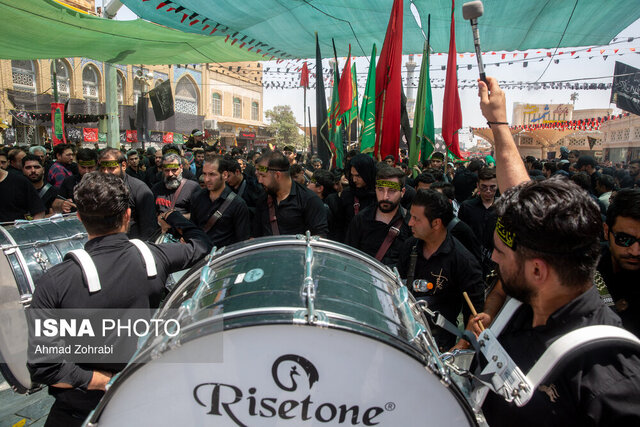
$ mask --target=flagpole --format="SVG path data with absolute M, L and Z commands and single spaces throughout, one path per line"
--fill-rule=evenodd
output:
M 306 146 L 307 148 L 306 141 L 306 116 L 305 112 L 307 108 L 307 100 L 306 91 L 307 87 L 303 85 L 304 91 L 304 104 L 303 115 L 304 125 L 303 130 L 304 128 L 303 135 L 303 142 L 305 149 L 305 153 L 306 151 Z
M 311 155 L 316 154 L 317 156 L 317 147 L 316 147 L 316 151 L 314 154 L 313 145 L 313 136 L 311 124 L 311 117 L 310 108 L 308 105 L 307 109 L 309 118 L 309 129 L 310 143 L 309 148 L 310 146 L 310 152 L 313 154 Z M 317 131 L 316 133 L 316 144 L 317 146 Z
M 381 140 L 382 135 L 382 131 L 384 119 L 384 110 L 386 99 L 386 95 L 387 91 L 388 90 L 384 89 L 383 96 L 381 111 L 380 123 L 379 130 L 381 131 L 376 133 L 376 139 L 380 138 Z M 377 158 L 378 161 L 382 161 L 381 154 L 380 156 L 381 149 L 381 145 L 382 141 L 380 140 L 378 144 L 376 144 L 378 149 L 376 154 Z

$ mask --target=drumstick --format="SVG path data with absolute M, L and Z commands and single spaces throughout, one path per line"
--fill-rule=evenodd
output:
M 475 318 L 478 314 L 475 309 L 467 293 L 468 292 L 463 292 L 463 295 L 473 315 L 474 315 Z M 479 326 L 481 331 L 484 331 L 485 329 L 483 325 L 481 320 L 478 320 L 477 322 Z

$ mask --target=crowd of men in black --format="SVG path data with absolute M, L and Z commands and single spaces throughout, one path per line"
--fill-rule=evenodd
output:
M 415 298 L 427 301 L 430 308 L 456 325 L 462 312 L 462 325 L 475 331 L 479 319 L 489 326 L 507 296 L 519 292 L 500 278 L 506 274 L 495 262 L 505 255 L 501 242 L 498 248 L 495 231 L 499 217 L 508 218 L 508 210 L 495 208 L 501 198 L 493 158 L 451 163 L 440 152 L 419 166 L 409 169 L 405 151 L 378 163 L 369 155 L 348 151 L 343 169 L 326 169 L 320 159 L 308 156 L 306 161 L 289 146 L 280 151 L 248 152 L 235 148 L 224 154 L 197 139 L 184 147 L 168 144 L 160 150 L 98 150 L 61 145 L 55 146 L 50 160 L 44 147 L 31 147 L 28 154 L 20 148 L 9 149 L 4 164 L 0 153 L 0 194 L 4 202 L 0 209 L 0 221 L 38 218 L 58 212 L 82 211 L 74 197 L 74 190 L 85 174 L 95 181 L 96 171 L 121 178 L 128 198 L 127 237 L 151 241 L 185 241 L 190 249 L 174 264 L 186 266 L 213 245 L 220 247 L 263 236 L 312 233 L 360 249 L 389 267 L 396 268 Z M 602 248 L 595 281 L 602 300 L 622 318 L 623 325 L 638 336 L 640 326 L 640 212 L 640 159 L 618 167 L 600 165 L 591 157 L 562 149 L 560 159 L 544 162 L 528 156 L 524 161 L 532 187 L 547 180 L 558 195 L 567 188 L 577 197 L 576 205 L 584 204 L 583 195 L 598 204 L 604 229 L 599 238 Z M 433 328 L 439 349 L 465 348 L 468 343 L 441 329 Z M 93 384 L 86 373 L 61 382 L 75 386 Z M 531 211 L 551 209 L 543 197 L 526 202 Z M 479 315 L 473 317 L 462 295 L 466 291 Z M 203 232 L 207 234 L 208 244 L 202 244 Z M 529 295 L 518 295 L 526 302 Z

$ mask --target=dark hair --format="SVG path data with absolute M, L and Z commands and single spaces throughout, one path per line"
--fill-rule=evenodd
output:
M 455 188 L 453 184 L 446 182 L 442 181 L 438 181 L 433 183 L 429 188 L 435 190 L 442 189 L 442 193 L 450 200 L 454 200 L 455 198 Z
M 551 174 L 555 173 L 557 169 L 556 164 L 553 162 L 545 162 L 543 166 L 544 168 L 551 172 Z
M 481 160 L 477 159 L 473 159 L 470 163 L 468 167 L 468 170 L 472 172 L 477 172 L 483 168 L 484 167 L 484 163 Z
M 98 156 L 95 150 L 94 149 L 86 148 L 82 148 L 77 151 L 76 159 L 79 161 L 90 161 L 92 160 L 97 161 Z
M 62 154 L 65 150 L 69 149 L 73 149 L 72 148 L 69 144 L 65 144 L 64 143 L 56 145 L 53 147 L 53 151 L 54 157 L 58 157 L 57 156 Z
M 580 151 L 578 150 L 571 150 L 569 153 L 569 155 L 573 154 L 576 157 L 580 157 Z
M 217 168 L 220 173 L 223 171 L 227 164 L 225 161 L 223 156 L 207 154 L 205 157 L 203 164 L 206 163 L 213 164 L 217 164 Z
M 219 165 L 219 171 L 227 171 L 230 173 L 234 173 L 237 171 L 241 171 L 241 167 L 238 161 L 235 159 L 231 157 L 225 156 L 222 160 Z
M 515 249 L 518 262 L 534 258 L 541 258 L 555 270 L 564 286 L 573 287 L 581 287 L 592 283 L 600 252 L 599 238 L 602 228 L 600 209 L 594 200 L 569 180 L 554 177 L 543 181 L 531 181 L 508 189 L 496 202 L 496 212 L 504 229 L 514 234 Z
M 129 205 L 129 188 L 122 179 L 115 175 L 101 173 L 96 171 L 85 174 L 79 184 L 74 189 L 74 200 L 83 224 L 89 234 L 100 235 L 111 233 L 122 226 L 125 213 Z
M 438 168 L 428 168 L 425 172 L 430 174 L 434 177 L 436 181 L 440 181 L 444 180 L 444 173 L 442 169 Z
M 424 172 L 420 174 L 415 178 L 415 181 L 416 187 L 418 183 L 432 184 L 432 183 L 436 182 L 436 181 L 432 174 L 425 172 Z
M 355 157 L 356 155 L 360 154 L 358 150 L 353 149 L 348 151 L 346 157 L 351 158 Z
M 39 166 L 43 166 L 42 162 L 39 156 L 38 156 L 34 154 L 27 154 L 22 160 L 23 169 L 27 161 L 36 161 L 41 165 Z
M 634 164 L 639 164 L 640 166 L 640 159 L 633 159 L 635 160 L 631 160 L 629 163 L 629 165 Z
M 386 157 L 382 160 L 387 161 L 385 160 L 390 159 L 394 162 L 392 163 L 395 163 L 395 156 L 390 154 L 391 155 L 384 156 Z
M 313 172 L 312 179 L 319 185 L 323 186 L 323 190 L 322 193 L 325 198 L 330 194 L 335 192 L 334 186 L 335 182 L 335 178 L 333 174 L 326 170 L 322 169 L 318 169 Z
M 496 177 L 496 172 L 495 168 L 491 168 L 485 167 L 478 171 L 478 180 L 488 180 L 495 179 Z
M 609 175 L 607 175 L 601 174 L 596 177 L 596 182 L 600 184 L 602 186 L 607 190 L 609 191 L 613 190 L 615 186 L 615 182 L 613 177 Z
M 532 169 L 537 170 L 542 170 L 542 162 L 538 160 L 535 160 L 532 164 Z
M 423 189 L 417 190 L 412 202 L 412 206 L 419 206 L 424 208 L 424 216 L 431 221 L 440 218 L 445 228 L 454 217 L 452 204 L 444 194 L 430 188 L 425 190 Z
M 583 189 L 588 192 L 592 192 L 591 185 L 591 180 L 589 175 L 585 172 L 577 172 L 579 173 L 574 173 L 570 178 L 570 180 L 577 184 L 577 185 Z
M 299 164 L 292 164 L 289 169 L 289 173 L 292 175 L 296 175 L 300 173 L 303 173 L 304 171 L 303 167 Z
M 279 171 L 284 173 L 289 174 L 289 169 L 290 165 L 288 160 L 281 152 L 277 151 L 268 151 L 259 158 L 255 163 L 262 163 L 266 162 L 268 168 Z
M 536 158 L 534 156 L 530 156 L 530 155 L 525 157 L 525 162 L 528 163 L 532 163 L 536 161 Z
M 180 147 L 175 144 L 167 144 L 162 146 L 162 153 L 163 155 L 170 151 L 176 151 L 180 156 L 182 153 Z
M 121 164 L 121 163 L 126 161 L 124 154 L 119 150 L 114 148 L 107 148 L 99 153 L 99 161 L 101 161 L 106 158 L 110 158 L 114 157 L 117 162 Z
M 8 156 L 7 157 L 10 162 L 11 160 L 11 162 L 15 160 L 17 155 L 22 152 L 23 153 L 27 153 L 21 148 L 13 148 L 8 152 Z
M 592 166 L 594 169 L 597 165 L 594 157 L 588 155 L 584 155 L 579 157 L 576 163 L 576 168 L 579 169 L 584 166 Z
M 431 159 L 439 159 L 443 161 L 444 161 L 445 156 L 444 155 L 442 152 L 434 152 L 431 157 Z
M 405 173 L 401 170 L 397 168 L 386 165 L 386 166 L 380 168 L 377 172 L 376 176 L 376 180 L 383 180 L 395 178 L 399 180 L 401 187 L 404 187 L 405 183 Z
M 637 221 L 640 221 L 640 189 L 620 189 L 615 195 L 611 201 L 606 213 L 606 224 L 611 228 L 615 224 L 616 220 L 619 216 L 631 218 Z

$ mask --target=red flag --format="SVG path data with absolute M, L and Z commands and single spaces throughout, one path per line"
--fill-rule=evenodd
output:
M 51 133 L 52 137 L 52 141 L 54 146 L 62 143 L 66 143 L 66 139 L 64 127 L 65 105 L 64 103 L 51 103 L 51 113 L 52 131 Z
M 163 143 L 168 144 L 173 143 L 173 138 L 174 134 L 171 132 L 165 132 L 163 135 Z
M 83 128 L 83 138 L 85 142 L 98 142 L 98 128 Z
M 403 13 L 403 0 L 394 0 L 384 42 L 376 69 L 376 137 L 374 149 L 374 157 L 380 160 L 388 155 L 392 155 L 397 158 L 399 150 L 399 146 L 401 114 L 401 85 Z
M 302 87 L 308 88 L 309 86 L 309 72 L 306 60 L 303 65 L 301 73 L 301 77 L 299 86 Z
M 442 136 L 449 151 L 458 158 L 463 158 L 460 152 L 458 131 L 462 126 L 462 115 L 458 90 L 455 33 L 454 6 L 454 0 L 452 0 L 450 36 L 450 41 L 447 65 L 442 124 Z
M 352 85 L 351 66 L 350 53 L 351 47 L 349 44 L 349 52 L 347 61 L 344 66 L 341 78 L 339 82 L 338 90 L 339 94 L 339 101 L 340 105 L 338 115 L 342 116 L 346 112 L 350 110 L 352 106 Z
M 137 131 L 135 130 L 126 130 L 126 142 L 132 143 L 137 142 L 138 142 L 137 133 Z

